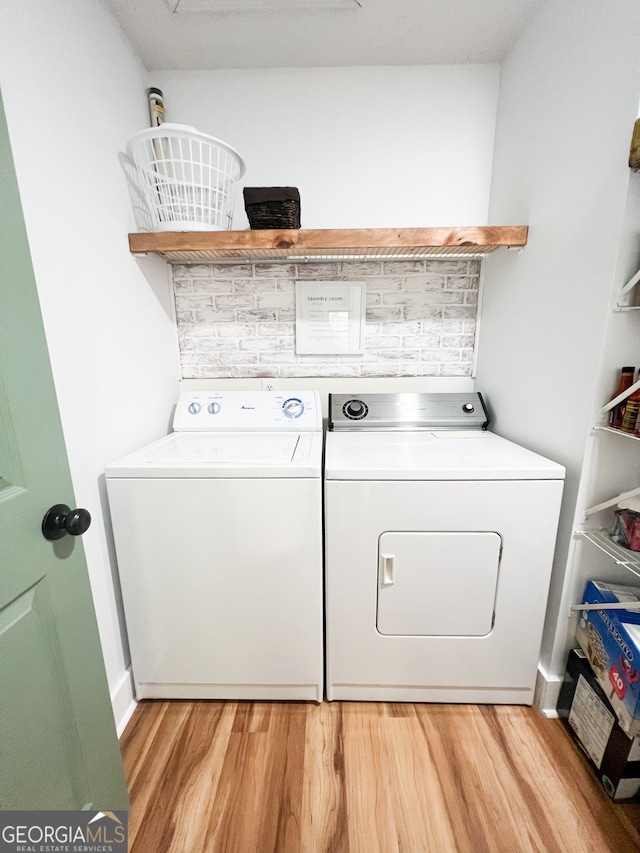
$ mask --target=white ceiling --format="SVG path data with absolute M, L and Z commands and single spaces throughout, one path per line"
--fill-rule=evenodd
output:
M 342 10 L 310 9 L 261 11 L 172 13 L 167 0 L 105 0 L 149 71 L 247 68 L 454 64 L 499 62 L 524 30 L 537 9 L 548 0 L 359 0 L 363 5 Z M 265 0 L 256 1 L 256 5 L 265 5 Z

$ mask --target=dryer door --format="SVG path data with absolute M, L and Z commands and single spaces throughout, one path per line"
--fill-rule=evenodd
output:
M 377 628 L 383 635 L 436 636 L 486 636 L 492 629 L 501 550 L 501 536 L 494 531 L 446 532 L 385 532 L 379 537 L 378 568 Z

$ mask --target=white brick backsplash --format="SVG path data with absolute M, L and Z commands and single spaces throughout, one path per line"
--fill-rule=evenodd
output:
M 212 264 L 207 267 L 210 271 L 209 274 L 218 279 L 228 279 L 251 278 L 254 276 L 254 266 L 251 264 Z
M 473 319 L 474 325 L 475 327 L 475 322 L 477 311 L 475 306 L 470 305 L 460 306 L 457 305 L 453 306 L 442 306 L 442 316 L 445 318 L 466 318 Z
M 430 318 L 423 321 L 422 326 L 422 330 L 440 334 L 454 334 L 473 333 L 474 329 L 464 329 L 464 321 L 460 320 L 442 319 L 436 319 Z M 406 332 L 411 333 L 410 328 Z
M 232 338 L 237 339 L 238 337 L 242 338 L 253 337 L 257 336 L 258 332 L 258 328 L 257 324 L 225 324 L 221 323 L 217 325 L 216 334 L 219 337 Z
M 391 275 L 410 275 L 423 272 L 425 271 L 425 262 L 421 260 L 414 260 L 410 261 L 385 261 L 383 264 L 383 273 Z
M 424 323 L 416 321 L 412 321 L 408 322 L 389 322 L 380 324 L 380 333 L 384 335 L 397 335 L 418 334 L 424 329 Z
M 442 345 L 441 343 L 440 336 L 436 334 L 425 334 L 423 335 L 403 336 L 402 345 L 403 349 L 410 349 L 414 348 L 421 349 L 434 349 Z
M 205 293 L 215 294 L 224 293 L 232 293 L 234 289 L 234 283 L 230 280 L 221 280 L 217 281 L 210 279 L 205 279 L 199 280 L 195 279 L 192 284 L 192 288 L 193 292 L 202 294 Z
M 295 331 L 294 326 L 283 323 L 264 323 L 257 326 L 257 334 L 260 336 L 276 336 L 280 337 L 285 336 L 293 336 Z
M 420 357 L 420 350 L 410 350 L 406 348 L 396 350 L 382 350 L 376 355 L 382 362 L 389 361 L 418 361 Z
M 191 311 L 214 306 L 213 305 L 213 296 L 195 295 L 191 294 L 187 295 L 180 295 L 176 296 L 176 310 L 183 311 L 191 310 Z
M 413 375 L 420 376 L 438 376 L 443 375 L 443 365 L 438 362 L 428 363 L 430 362 L 420 362 L 413 366 Z
M 400 336 L 384 335 L 365 335 L 365 344 L 366 348 L 374 351 L 378 350 L 399 349 L 402 344 L 402 339 Z
M 223 296 L 218 296 L 214 297 L 215 301 L 215 306 L 219 308 L 247 308 L 256 307 L 256 297 L 252 294 L 233 294 L 235 295 Z
M 458 362 L 461 360 L 460 351 L 456 349 L 447 350 L 447 349 L 440 348 L 440 349 L 423 350 L 421 353 L 421 361 L 442 362 Z
M 341 363 L 340 366 L 340 376 L 348 377 L 352 376 L 354 377 L 360 375 L 360 365 Z M 336 376 L 336 371 L 334 366 L 324 363 L 322 363 L 319 368 L 316 375 L 322 377 L 329 377 Z
M 258 353 L 234 350 L 232 353 L 231 351 L 220 353 L 219 362 L 221 365 L 257 364 L 259 360 Z
M 417 375 L 412 364 L 412 369 L 410 373 L 409 372 L 405 373 L 401 371 L 401 365 L 389 363 L 375 365 L 367 364 L 362 366 L 359 375 L 363 377 L 388 377 L 406 375 Z M 436 375 L 436 373 L 432 373 L 429 375 Z
M 441 339 L 441 346 L 448 348 L 472 348 L 474 343 L 474 335 L 443 335 Z
M 181 351 L 185 354 L 192 352 L 218 352 L 221 348 L 219 339 L 211 338 L 206 338 L 188 337 L 181 340 L 180 345 Z
M 349 261 L 345 261 L 341 263 L 341 275 L 348 279 L 354 280 L 367 279 L 371 279 L 382 274 L 382 263 L 373 261 L 367 262 Z
M 190 352 L 184 355 L 185 362 L 190 365 L 199 365 L 211 363 L 219 363 L 221 354 L 220 353 Z
M 399 291 L 402 289 L 403 283 L 403 279 L 399 277 L 390 276 L 386 278 L 378 277 L 367 279 L 367 292 L 376 292 L 392 290 Z
M 422 306 L 425 301 L 425 295 L 423 291 L 410 291 L 404 290 L 400 292 L 391 292 L 382 294 L 382 305 Z
M 296 264 L 268 263 L 256 263 L 254 266 L 254 275 L 256 279 L 271 278 L 294 278 L 296 274 Z
M 478 284 L 476 278 L 467 276 L 447 276 L 446 281 L 446 290 L 469 290 L 475 287 L 477 289 Z
M 192 312 L 193 318 L 192 322 L 200 324 L 214 324 L 218 326 L 223 323 L 233 322 L 238 319 L 236 310 L 230 309 L 222 310 L 212 307 L 197 310 Z
M 407 276 L 404 281 L 403 285 L 403 289 L 411 291 L 418 291 L 422 292 L 430 290 L 440 290 L 444 288 L 447 280 L 445 276 L 430 275 L 425 274 L 418 276 Z
M 408 306 L 403 309 L 403 317 L 408 321 L 419 319 L 435 319 L 443 317 L 443 306 L 437 305 L 435 306 L 430 304 L 426 305 L 414 307 Z
M 237 293 L 250 293 L 275 292 L 276 286 L 276 279 L 243 279 L 235 282 L 234 285 L 234 291 Z
M 450 260 L 430 259 L 425 261 L 425 268 L 427 272 L 433 272 L 441 275 L 452 274 L 466 274 L 472 272 L 479 272 L 479 270 L 471 269 L 471 265 L 476 261 L 469 261 L 461 259 Z
M 373 261 L 332 261 L 313 263 L 198 264 L 173 266 L 173 284 L 183 378 L 228 378 L 390 376 L 470 376 L 472 371 L 481 262 L 477 259 L 429 259 L 419 260 Z M 295 280 L 320 281 L 366 281 L 367 306 L 364 355 L 296 355 L 295 350 Z
M 239 341 L 239 345 L 240 349 L 244 349 L 261 352 L 274 352 L 279 349 L 278 338 L 254 338 L 248 339 L 246 338 Z
M 186 337 L 203 338 L 203 339 L 215 337 L 216 326 L 213 324 L 204 323 L 202 324 L 183 324 L 179 329 L 179 339 Z
M 341 265 L 336 262 L 327 263 L 317 262 L 319 263 L 298 264 L 294 278 L 313 281 L 329 281 L 339 279 L 342 277 Z
M 284 349 L 276 352 L 265 352 L 261 353 L 259 359 L 262 364 L 269 364 L 269 363 L 280 366 L 285 365 L 290 365 L 295 362 L 298 363 L 301 361 L 301 357 L 292 356 L 291 349 L 287 350 Z M 304 358 L 310 359 L 309 355 Z
M 174 279 L 187 279 L 191 280 L 200 277 L 211 277 L 212 273 L 212 265 L 208 264 L 189 264 L 185 265 L 176 265 L 172 267 L 172 274 Z
M 249 309 L 247 310 L 241 309 L 236 312 L 235 318 L 239 323 L 255 321 L 259 323 L 268 322 L 275 322 L 278 318 L 276 310 L 254 309 Z M 295 311 L 294 313 L 294 320 L 295 318 Z
M 366 318 L 367 322 L 382 322 L 380 323 L 390 322 L 396 320 L 401 320 L 403 315 L 401 307 L 393 306 L 385 307 L 381 306 L 377 307 L 368 308 L 366 312 Z
M 471 363 L 465 363 L 463 364 L 444 364 L 440 365 L 439 371 L 438 375 L 445 376 L 471 376 Z
M 275 292 L 267 294 L 259 293 L 256 296 L 256 308 L 287 308 L 291 306 L 293 295 L 274 291 Z

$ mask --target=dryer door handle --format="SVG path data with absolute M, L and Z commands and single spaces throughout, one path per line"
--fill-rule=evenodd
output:
M 393 585 L 394 581 L 394 565 L 395 555 L 389 554 L 379 554 L 379 582 L 382 587 Z

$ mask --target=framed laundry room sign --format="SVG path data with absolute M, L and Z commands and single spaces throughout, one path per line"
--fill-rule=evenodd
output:
M 366 283 L 362 281 L 296 281 L 296 354 L 364 354 L 364 341 L 366 298 Z

